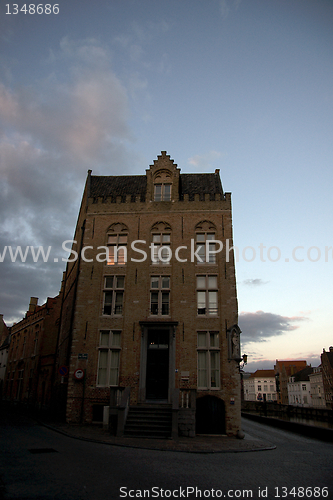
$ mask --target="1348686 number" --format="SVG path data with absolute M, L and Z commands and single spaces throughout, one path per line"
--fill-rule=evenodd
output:
M 296 498 L 328 498 L 328 487 L 297 487 L 290 488 L 284 487 L 275 487 L 275 493 L 274 498 L 289 498 L 291 497 Z
M 59 4 L 24 4 L 21 6 L 15 3 L 13 4 L 6 4 L 6 14 L 13 15 L 21 13 L 33 15 L 31 14 L 40 14 L 38 15 L 45 14 L 47 15 L 52 14 L 59 14 L 60 9 L 59 8 Z

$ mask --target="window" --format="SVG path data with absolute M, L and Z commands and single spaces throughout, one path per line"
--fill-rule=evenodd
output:
M 123 311 L 124 282 L 124 276 L 108 276 L 104 278 L 103 307 L 103 315 L 121 315 Z
M 171 201 L 171 184 L 158 183 L 160 184 L 154 184 L 154 201 L 160 202 L 161 201 Z
M 150 304 L 150 311 L 151 315 L 169 315 L 170 293 L 170 276 L 152 276 L 151 279 Z
M 153 234 L 152 235 L 153 250 L 152 253 L 152 262 L 155 264 L 169 264 L 171 257 L 171 253 L 170 244 L 171 236 L 169 232 L 169 234 L 163 233 Z
M 117 386 L 119 382 L 119 369 L 120 361 L 121 339 L 121 331 L 114 331 L 104 330 L 100 332 L 98 368 L 97 379 L 97 385 L 102 386 Z
M 273 393 L 274 389 L 274 385 L 270 385 L 270 391 L 272 391 Z
M 113 265 L 117 264 L 120 265 L 124 265 L 127 261 L 127 242 L 128 236 L 125 234 L 118 234 L 116 235 L 108 235 L 108 240 L 107 244 L 108 252 L 108 256 L 107 265 Z
M 258 389 L 256 390 L 261 391 L 262 390 L 261 387 L 261 385 L 258 385 Z
M 26 337 L 24 337 L 23 342 L 22 356 L 20 357 L 24 358 L 25 354 L 26 344 Z M 25 334 L 27 331 L 28 330 L 25 330 Z
M 215 233 L 209 233 L 204 232 L 200 233 L 196 233 L 196 246 L 197 264 L 205 263 L 216 264 L 216 253 L 209 253 L 215 251 L 216 244 L 211 240 L 215 240 Z M 206 255 L 206 250 L 208 250 L 208 255 Z
M 302 384 L 302 390 L 305 391 L 306 389 L 306 384 Z
M 35 335 L 34 344 L 33 355 L 31 356 L 35 356 L 37 355 L 38 343 L 38 331 L 39 330 L 35 331 Z
M 208 332 L 204 331 L 202 332 L 198 332 L 197 342 L 198 356 L 198 388 L 205 389 L 212 389 L 219 388 L 220 384 L 220 362 L 219 339 L 219 332 Z
M 268 390 L 268 386 L 266 385 L 264 385 L 264 391 L 267 392 Z
M 210 316 L 217 315 L 218 309 L 218 303 L 217 280 L 217 276 L 197 276 L 197 315 L 208 315 Z

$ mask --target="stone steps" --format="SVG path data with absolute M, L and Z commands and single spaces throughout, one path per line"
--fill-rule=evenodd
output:
M 154 438 L 170 438 L 172 429 L 172 411 L 170 406 L 157 406 L 151 405 L 149 406 L 133 406 L 129 408 L 124 435 L 126 436 Z

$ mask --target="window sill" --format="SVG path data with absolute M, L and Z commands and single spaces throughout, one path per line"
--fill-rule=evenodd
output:
M 155 318 L 162 319 L 160 318 L 164 319 L 162 318 L 170 319 L 171 317 L 171 315 L 150 315 L 147 317 L 151 318 Z
M 102 314 L 101 317 L 104 318 L 121 318 L 124 316 L 121 314 L 112 314 L 110 315 L 106 314 Z
M 222 389 L 219 387 L 209 388 L 205 387 L 207 388 L 199 388 L 198 386 L 197 391 L 219 391 Z
M 197 314 L 197 318 L 210 319 L 219 319 L 219 315 L 207 315 Z

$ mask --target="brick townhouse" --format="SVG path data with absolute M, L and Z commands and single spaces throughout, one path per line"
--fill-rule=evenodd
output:
M 60 307 L 60 295 L 48 299 L 42 306 L 38 305 L 38 298 L 31 297 L 28 311 L 23 319 L 12 326 L 10 330 L 10 344 L 8 341 L 8 358 L 6 364 L 6 375 L 3 393 L 4 400 L 13 401 L 25 404 L 32 408 L 43 409 L 50 409 L 56 349 L 59 325 Z
M 170 409 L 176 417 L 177 433 L 187 435 L 198 433 L 224 433 L 236 436 L 240 430 L 240 339 L 233 249 L 231 194 L 223 192 L 219 173 L 183 174 L 167 153 L 163 151 L 143 175 L 96 176 L 88 172 L 73 242 L 69 255 L 65 276 L 58 352 L 56 390 L 59 403 L 65 409 L 68 422 L 89 422 L 101 420 L 104 406 L 110 405 L 111 420 L 121 428 L 120 418 L 129 434 L 130 413 L 140 409 Z

